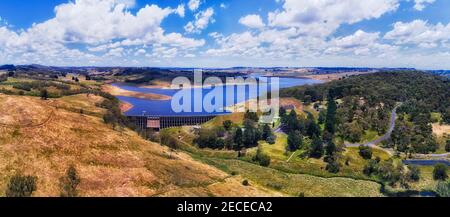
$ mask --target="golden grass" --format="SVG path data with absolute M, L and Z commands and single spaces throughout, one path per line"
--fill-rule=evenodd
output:
M 169 192 L 177 196 L 186 196 L 207 191 L 209 185 L 223 181 L 229 175 L 213 167 L 195 161 L 189 156 L 180 152 L 175 153 L 160 145 L 143 140 L 134 132 L 127 130 L 114 130 L 109 126 L 104 124 L 102 120 L 94 115 L 81 114 L 61 106 L 64 105 L 82 108 L 88 111 L 96 111 L 93 105 L 102 99 L 92 96 L 80 95 L 45 101 L 32 97 L 0 95 L 0 120 L 8 124 L 41 123 L 53 111 L 51 119 L 36 127 L 21 127 L 5 125 L 0 126 L 0 196 L 4 195 L 9 178 L 16 173 L 38 176 L 37 189 L 33 196 L 58 196 L 60 191 L 59 180 L 64 174 L 69 165 L 75 165 L 81 178 L 79 190 L 81 196 L 153 196 Z M 190 188 L 197 188 L 203 190 L 195 191 L 185 191 Z
M 383 196 L 380 192 L 380 185 L 377 183 L 369 181 L 357 180 L 346 178 L 323 178 L 315 176 L 303 174 L 297 174 L 287 173 L 274 169 L 262 167 L 254 164 L 238 160 L 216 159 L 206 159 L 207 162 L 218 167 L 228 171 L 232 171 L 250 180 L 250 183 L 255 183 L 264 187 L 292 196 L 297 196 L 301 193 L 308 197 L 339 197 L 337 196 L 348 197 L 355 196 L 370 197 Z
M 206 128 L 210 128 L 219 126 L 223 126 L 223 122 L 227 120 L 229 120 L 238 125 L 242 125 L 243 123 L 245 113 L 230 113 L 232 114 L 225 115 L 221 115 L 216 117 L 210 121 L 202 125 L 202 126 Z

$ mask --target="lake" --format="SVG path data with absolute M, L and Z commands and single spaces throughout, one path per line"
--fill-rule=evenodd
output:
M 245 91 L 242 91 L 242 85 L 239 89 L 237 85 L 229 85 L 218 87 L 216 88 L 222 88 L 223 94 L 222 110 L 217 111 L 210 113 L 203 110 L 199 112 L 194 112 L 194 105 L 200 102 L 198 98 L 191 97 L 191 111 L 179 113 L 172 111 L 171 100 L 166 101 L 142 99 L 130 97 L 118 96 L 117 98 L 122 101 L 127 102 L 133 105 L 133 108 L 126 112 L 125 115 L 130 116 L 152 115 L 153 116 L 175 116 L 212 115 L 210 114 L 217 115 L 226 114 L 230 112 L 224 110 L 224 107 L 231 106 L 235 104 L 243 102 L 265 93 L 271 88 L 270 78 L 268 78 L 269 82 L 260 84 L 258 90 L 254 91 L 250 90 L 249 85 L 245 85 Z M 200 88 L 184 89 L 180 90 L 172 89 L 146 88 L 119 83 L 112 84 L 113 85 L 129 91 L 167 95 L 172 97 L 181 91 L 187 91 L 193 93 L 196 91 L 200 91 L 203 97 L 215 88 Z M 300 78 L 291 78 L 279 77 L 279 85 L 280 89 L 298 86 L 317 84 L 324 82 L 319 80 Z M 228 91 L 231 87 L 235 90 L 231 92 Z M 214 105 L 216 100 L 211 100 Z

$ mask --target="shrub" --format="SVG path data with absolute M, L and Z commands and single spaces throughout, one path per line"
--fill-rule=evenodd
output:
M 413 166 L 409 166 L 409 171 L 407 175 L 408 180 L 416 182 L 420 180 L 420 170 L 417 166 L 411 165 Z
M 447 166 L 443 164 L 436 164 L 433 171 L 433 178 L 436 180 L 446 180 L 448 178 L 447 171 Z
M 446 182 L 438 182 L 437 186 L 436 187 L 436 193 L 441 197 L 450 197 L 450 182 L 444 183 Z
M 360 145 L 362 146 L 359 146 L 359 153 L 361 157 L 367 160 L 372 158 L 372 148 L 364 145 Z
M 276 136 L 277 135 L 273 134 L 269 136 L 268 136 L 266 140 L 266 142 L 272 145 L 276 143 Z
M 78 196 L 77 186 L 79 185 L 80 181 L 80 179 L 74 166 L 70 166 L 67 170 L 66 172 L 66 176 L 65 177 L 61 177 L 60 181 L 61 189 L 61 196 L 64 197 L 74 197 Z
M 7 186 L 6 195 L 8 197 L 29 197 L 31 196 L 33 192 L 37 190 L 36 183 L 37 177 L 33 176 L 14 175 L 10 180 Z
M 331 173 L 338 173 L 340 171 L 340 167 L 338 162 L 336 161 L 333 161 L 329 162 L 326 166 L 326 170 Z
M 249 186 L 249 181 L 247 180 L 243 180 L 242 185 L 247 186 Z
M 450 139 L 446 141 L 445 151 L 446 150 L 448 152 L 450 152 Z
M 233 122 L 229 120 L 227 120 L 223 122 L 223 127 L 226 128 L 224 129 L 228 131 L 231 130 L 231 129 Z
M 264 154 L 260 148 L 259 147 L 256 154 L 253 158 L 253 161 L 257 162 L 262 166 L 266 167 L 270 165 L 270 161 L 271 161 L 270 157 L 268 155 Z

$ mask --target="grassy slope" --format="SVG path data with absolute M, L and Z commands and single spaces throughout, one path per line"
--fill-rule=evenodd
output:
M 254 150 L 249 150 L 247 156 L 238 161 L 236 152 L 220 150 L 199 149 L 191 145 L 193 137 L 189 131 L 189 127 L 168 129 L 176 137 L 180 136 L 182 138 L 181 145 L 181 149 L 191 154 L 194 158 L 206 163 L 214 166 L 230 174 L 237 174 L 249 180 L 252 185 L 262 186 L 291 196 L 297 196 L 302 192 L 307 196 L 380 196 L 380 185 L 372 181 L 356 180 L 351 178 L 333 177 L 322 169 L 320 165 L 324 165 L 322 160 L 313 160 L 307 162 L 297 157 L 290 164 L 284 161 L 288 158 L 282 153 L 285 145 L 286 136 L 278 136 L 277 144 L 273 146 L 266 144 L 261 144 L 264 148 L 264 152 L 270 152 L 272 159 L 271 168 L 260 167 L 249 161 Z M 307 174 L 314 174 L 330 178 L 324 178 Z M 312 165 L 312 161 L 317 163 Z
M 182 196 L 187 195 L 207 196 L 211 195 L 220 196 L 222 188 L 240 188 L 239 181 L 227 181 L 229 176 L 225 173 L 215 168 L 195 161 L 187 155 L 182 153 L 173 153 L 158 144 L 148 142 L 142 139 L 134 132 L 127 130 L 114 130 L 108 126 L 97 116 L 103 112 L 94 105 L 101 99 L 94 96 L 79 95 L 44 101 L 34 97 L 0 95 L 0 196 L 4 195 L 9 178 L 16 173 L 38 176 L 36 196 L 58 196 L 60 191 L 59 180 L 64 174 L 69 165 L 75 165 L 82 180 L 79 186 L 80 196 L 142 196 L 163 195 L 170 191 L 172 195 Z M 249 195 L 268 195 L 270 192 L 254 188 Z M 79 108 L 89 112 L 89 114 L 76 112 Z M 196 188 L 200 190 L 190 192 L 185 189 Z M 247 195 L 245 190 L 238 195 Z M 209 189 L 212 184 L 219 187 Z

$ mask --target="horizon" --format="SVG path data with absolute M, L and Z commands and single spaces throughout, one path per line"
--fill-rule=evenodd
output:
M 194 0 L 161 1 L 157 0 L 93 0 L 21 1 L 5 0 L 0 2 L 0 64 L 12 63 L 18 65 L 34 63 L 64 67 L 93 65 L 103 67 L 114 65 L 124 67 L 159 67 L 230 68 L 235 66 L 258 67 L 319 67 L 390 68 L 414 68 L 422 70 L 441 70 L 450 68 L 450 15 L 444 10 L 450 7 L 450 2 L 443 0 L 372 0 L 363 2 L 352 0 L 339 1 L 281 0 L 216 1 Z

